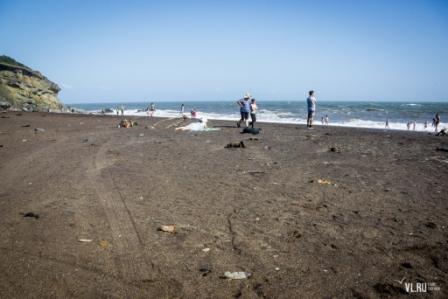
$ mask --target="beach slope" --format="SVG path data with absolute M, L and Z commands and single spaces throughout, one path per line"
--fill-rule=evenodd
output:
M 333 297 L 352 298 L 407 297 L 406 286 L 426 283 L 441 289 L 428 291 L 435 298 L 448 298 L 448 152 L 439 149 L 447 148 L 448 139 L 423 133 L 357 129 L 331 127 L 308 130 L 302 125 L 260 124 L 263 133 L 255 136 L 244 135 L 229 122 L 210 121 L 219 131 L 193 133 L 176 131 L 170 125 L 174 122 L 160 119 L 136 118 L 138 126 L 129 129 L 117 128 L 119 117 L 8 112 L 0 114 L 0 232 L 0 298 L 42 297 L 127 298 L 233 298 L 312 298 Z M 226 271 L 251 273 L 248 279 L 230 280 L 224 277 Z M 163 225 L 175 225 L 175 233 L 158 230 Z M 245 148 L 225 148 L 226 144 L 244 142 Z

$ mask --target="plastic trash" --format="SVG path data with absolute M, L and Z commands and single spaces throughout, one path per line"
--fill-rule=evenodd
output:
M 332 183 L 331 181 L 324 179 L 319 179 L 316 181 L 320 184 L 325 185 L 331 185 Z
M 162 225 L 158 230 L 165 232 L 171 233 L 175 233 L 176 229 L 176 226 L 174 225 Z
M 251 275 L 250 273 L 244 272 L 232 272 L 226 271 L 224 274 L 225 278 L 232 280 L 237 280 L 246 279 L 250 277 Z
M 82 238 L 77 241 L 81 242 L 85 242 L 86 243 L 94 241 L 91 239 L 86 239 Z

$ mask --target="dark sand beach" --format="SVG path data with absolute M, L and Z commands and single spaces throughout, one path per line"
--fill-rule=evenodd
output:
M 448 145 L 448 137 L 438 137 L 424 133 L 331 127 L 308 130 L 303 125 L 259 124 L 264 133 L 254 136 L 240 133 L 233 122 L 210 121 L 220 132 L 180 132 L 167 127 L 174 122 L 159 119 L 135 118 L 139 125 L 130 129 L 116 128 L 120 118 L 83 115 L 8 112 L 0 114 L 0 253 L 0 298 L 349 298 L 409 298 L 404 283 L 432 283 L 441 288 L 415 297 L 448 298 L 448 152 L 436 149 Z M 248 279 L 232 280 L 223 278 L 225 271 L 244 271 L 252 274 Z M 160 225 L 176 225 L 175 233 L 159 231 Z M 244 141 L 245 148 L 225 148 L 225 144 Z

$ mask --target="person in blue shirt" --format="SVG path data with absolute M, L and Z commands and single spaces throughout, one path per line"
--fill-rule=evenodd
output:
M 250 102 L 251 97 L 249 93 L 246 93 L 243 99 L 238 100 L 237 103 L 239 105 L 240 109 L 240 113 L 241 117 L 239 121 L 238 120 L 237 125 L 238 129 L 240 127 L 242 122 L 244 123 L 247 128 L 248 126 L 248 122 L 249 116 L 251 109 L 251 100 Z
M 313 123 L 313 119 L 316 109 L 316 103 L 317 101 L 315 96 L 314 95 L 314 91 L 312 90 L 310 91 L 309 92 L 309 96 L 307 99 L 308 116 L 307 119 L 307 127 L 310 128 L 311 128 Z

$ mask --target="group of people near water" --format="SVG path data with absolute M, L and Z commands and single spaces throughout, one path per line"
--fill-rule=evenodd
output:
M 432 120 L 432 126 L 435 130 L 435 132 L 438 132 L 439 126 L 441 121 L 439 113 L 436 113 L 433 119 Z M 415 121 L 411 121 L 406 124 L 407 130 L 411 130 L 411 126 L 413 131 L 415 131 L 416 127 L 416 123 Z M 428 128 L 428 121 L 425 121 L 423 124 L 423 128 L 426 129 Z M 389 128 L 389 122 L 387 118 L 386 120 L 385 127 L 386 129 Z
M 258 108 L 256 99 L 254 98 L 247 92 L 242 99 L 237 100 L 236 104 L 239 106 L 240 118 L 237 122 L 237 127 L 239 128 L 243 125 L 246 127 L 251 127 L 253 129 L 257 120 L 257 114 Z M 314 90 L 309 90 L 307 100 L 306 98 L 307 108 L 307 128 L 312 128 L 314 119 L 316 113 L 317 99 Z M 432 121 L 432 126 L 437 133 L 441 120 L 439 113 L 436 113 Z M 156 110 L 156 106 L 154 102 L 151 102 L 149 106 L 145 110 L 149 117 L 153 117 Z M 323 126 L 329 126 L 329 117 L 327 114 L 320 119 Z M 193 119 L 199 119 L 197 110 L 194 107 L 190 112 L 190 117 Z M 415 130 L 416 126 L 416 122 L 407 122 L 407 130 L 411 129 Z M 185 117 L 185 105 L 181 104 L 179 111 L 181 116 Z M 121 115 L 124 115 L 124 107 L 123 106 L 115 108 L 118 116 L 121 111 Z M 386 119 L 385 128 L 389 128 L 389 119 Z M 422 124 L 425 129 L 428 127 L 428 122 L 426 121 Z

